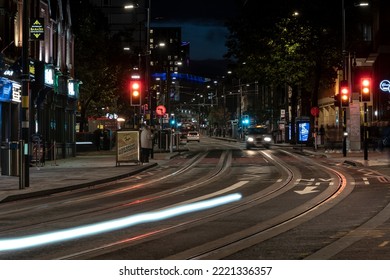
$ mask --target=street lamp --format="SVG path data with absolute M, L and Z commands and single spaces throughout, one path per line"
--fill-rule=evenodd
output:
M 347 58 L 346 41 L 346 13 L 345 0 L 342 0 L 342 53 L 343 59 L 342 80 L 347 80 L 348 82 L 348 88 L 351 89 L 352 81 L 351 72 L 349 68 L 350 64 L 346 62 L 350 60 Z M 347 138 L 346 121 L 346 109 L 344 106 L 343 111 L 343 155 L 345 158 L 347 154 L 346 143 Z M 369 3 L 364 1 L 360 1 L 362 2 L 355 3 L 354 6 L 357 7 L 365 7 L 369 6 Z M 348 70 L 347 67 L 347 63 L 348 65 Z
M 152 99 L 150 91 L 150 24 L 151 4 L 151 0 L 148 0 L 148 4 L 146 8 L 147 15 L 146 26 L 146 33 L 145 60 L 145 80 L 144 85 L 145 89 L 145 93 L 148 98 L 148 107 L 150 111 L 151 109 L 151 117 L 150 115 L 151 125 L 152 125 L 153 120 L 153 116 Z M 132 9 L 139 8 L 139 5 L 129 4 L 128 4 L 124 6 L 124 9 Z

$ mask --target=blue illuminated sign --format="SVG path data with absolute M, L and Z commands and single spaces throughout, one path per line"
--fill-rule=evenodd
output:
M 303 122 L 299 122 L 297 123 L 298 127 L 298 142 L 307 142 L 309 140 L 310 126 L 310 122 L 306 122 L 307 121 Z
M 12 91 L 12 81 L 11 83 L 8 79 L 2 78 L 0 76 L 0 101 L 8 101 L 8 103 L 11 99 Z

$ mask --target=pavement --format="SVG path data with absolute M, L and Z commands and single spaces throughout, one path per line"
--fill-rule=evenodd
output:
M 3 175 L 0 176 L 0 203 L 53 194 L 61 192 L 74 190 L 94 185 L 106 183 L 115 180 L 131 176 L 153 167 L 164 164 L 164 162 L 178 155 L 180 152 L 154 152 L 154 158 L 149 160 L 150 163 L 122 162 L 117 166 L 116 155 L 116 151 L 103 151 L 82 152 L 73 157 L 51 161 L 46 161 L 43 166 L 32 165 L 29 170 L 29 187 L 21 188 L 20 177 Z
M 61 192 L 68 191 L 104 183 L 134 175 L 148 169 L 165 163 L 170 159 L 178 155 L 180 152 L 160 151 L 155 151 L 153 160 L 152 158 L 149 163 L 140 164 L 136 163 L 121 163 L 118 167 L 116 163 L 116 155 L 115 151 L 95 151 L 79 153 L 74 157 L 52 161 L 47 161 L 44 166 L 32 166 L 29 170 L 29 187 L 25 188 L 20 188 L 20 178 L 17 176 L 12 176 L 0 175 L 0 203 L 53 194 Z M 373 169 L 390 178 L 390 152 L 368 151 L 368 160 L 364 160 L 364 156 L 362 151 L 352 152 L 350 150 L 345 158 L 341 151 L 327 151 L 320 148 L 315 151 L 311 148 L 295 147 L 309 156 L 317 156 L 326 157 L 339 163 L 348 164 L 355 166 L 364 166 Z

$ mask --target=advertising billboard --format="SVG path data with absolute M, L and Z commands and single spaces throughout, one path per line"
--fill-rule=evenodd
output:
M 308 121 L 299 121 L 297 122 L 298 138 L 298 143 L 304 143 L 308 142 L 310 137 L 309 138 L 310 132 L 310 122 Z
M 116 162 L 117 166 L 124 162 L 131 162 L 140 163 L 140 152 L 139 135 L 139 131 L 117 131 L 116 144 L 117 149 Z

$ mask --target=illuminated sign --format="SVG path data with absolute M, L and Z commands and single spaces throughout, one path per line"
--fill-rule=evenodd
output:
M 310 140 L 310 121 L 309 117 L 305 116 L 301 116 L 303 117 L 298 117 L 296 120 L 296 125 L 297 139 L 299 144 L 306 143 Z
M 75 90 L 75 86 L 73 81 L 68 81 L 68 95 L 74 97 L 75 97 L 76 93 Z
M 14 83 L 13 82 L 12 93 L 12 101 L 20 103 L 21 101 L 22 92 L 22 88 L 20 84 Z
M 301 142 L 307 142 L 309 139 L 310 123 L 308 122 L 298 122 L 298 140 Z
M 33 60 L 29 60 L 29 74 L 31 81 L 35 81 L 35 79 L 36 69 L 35 64 Z
M 12 101 L 20 103 L 21 101 L 22 89 L 20 84 L 18 83 L 12 82 L 7 79 L 3 78 L 0 77 L 0 101 L 8 101 L 6 102 Z
M 0 76 L 0 101 L 9 101 L 10 99 L 11 94 L 12 90 L 12 84 L 8 79 L 2 78 Z
M 54 84 L 54 69 L 52 68 L 45 68 L 44 73 L 44 82 L 46 85 L 53 86 Z
M 115 119 L 118 119 L 118 115 L 114 113 L 106 113 L 106 117 L 111 120 L 113 119 L 117 120 Z
M 13 70 L 5 70 L 4 73 L 5 76 L 13 76 L 14 72 Z
M 33 22 L 31 26 L 30 27 L 30 37 L 35 40 L 44 40 L 44 19 L 42 18 L 37 18 L 32 21 Z
M 382 80 L 380 84 L 380 89 L 385 92 L 390 92 L 390 81 L 388 80 Z

